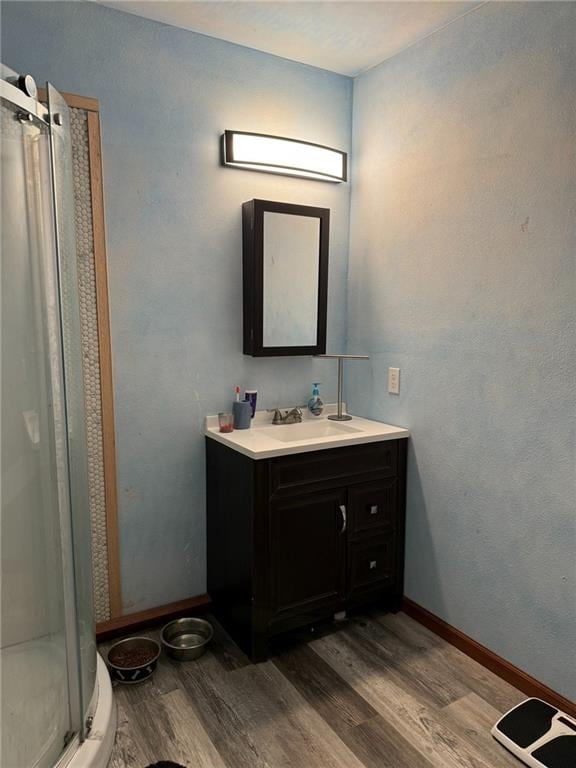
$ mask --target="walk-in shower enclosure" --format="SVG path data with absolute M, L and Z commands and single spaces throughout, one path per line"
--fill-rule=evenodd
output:
M 48 84 L 46 104 L 39 101 L 33 79 L 21 77 L 4 66 L 0 72 L 1 122 L 1 497 L 1 550 L 0 765 L 4 768 L 43 768 L 76 764 L 88 768 L 106 764 L 113 737 L 113 713 L 109 681 L 103 662 L 97 657 L 93 617 L 84 399 L 78 301 L 71 146 L 68 111 L 63 97 Z

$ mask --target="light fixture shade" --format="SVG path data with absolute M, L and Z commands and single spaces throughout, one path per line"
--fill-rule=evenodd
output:
M 270 135 L 226 130 L 222 138 L 222 148 L 223 164 L 244 169 L 335 182 L 347 181 L 347 153 L 318 144 Z

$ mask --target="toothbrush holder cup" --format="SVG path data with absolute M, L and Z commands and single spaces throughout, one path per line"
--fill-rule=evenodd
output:
M 249 429 L 251 425 L 252 411 L 251 403 L 249 401 L 233 402 L 234 430 Z

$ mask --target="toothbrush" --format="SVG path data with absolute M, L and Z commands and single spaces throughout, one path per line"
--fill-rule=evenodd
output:
M 240 388 L 241 387 L 237 386 L 235 388 L 235 394 L 236 402 L 240 402 Z

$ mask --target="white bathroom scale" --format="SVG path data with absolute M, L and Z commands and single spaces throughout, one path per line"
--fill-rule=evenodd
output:
M 491 733 L 503 746 L 528 766 L 535 768 L 576 768 L 576 720 L 558 709 L 537 698 L 530 698 L 510 710 L 493 726 Z

